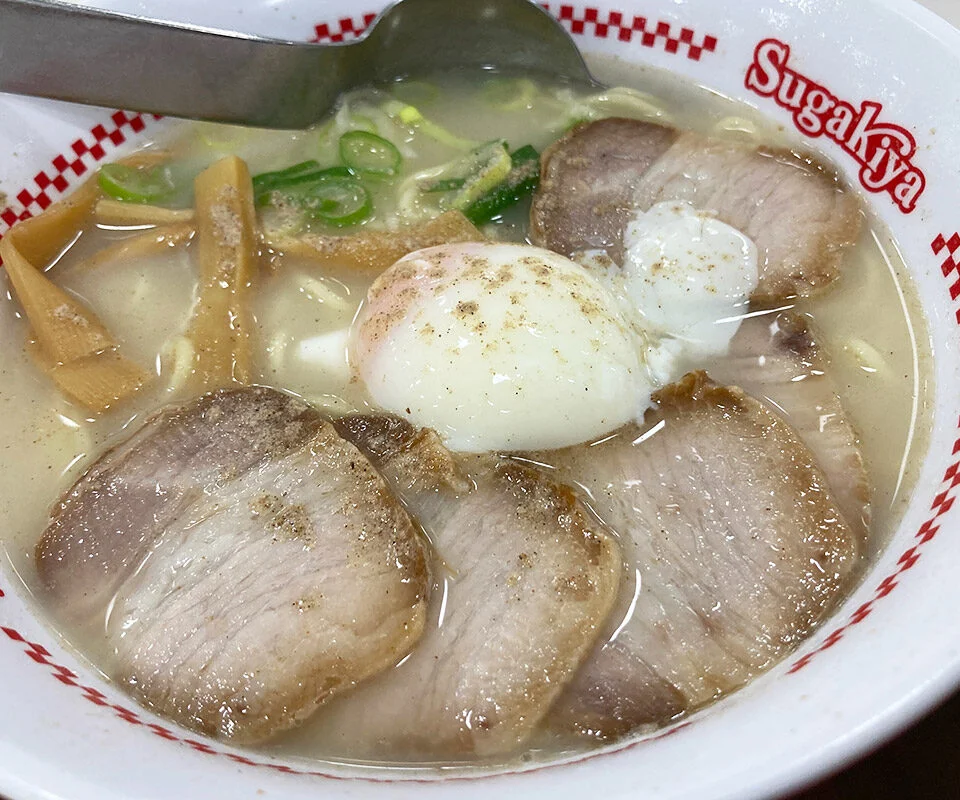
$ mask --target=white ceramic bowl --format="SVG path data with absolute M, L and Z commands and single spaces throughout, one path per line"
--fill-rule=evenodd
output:
M 753 105 L 809 138 L 865 195 L 896 238 L 914 277 L 933 338 L 936 409 L 930 445 L 916 490 L 896 535 L 857 591 L 795 655 L 728 699 L 670 730 L 572 762 L 501 775 L 448 777 L 425 769 L 390 775 L 356 768 L 318 768 L 241 751 L 197 737 L 147 713 L 60 647 L 54 634 L 32 615 L 14 575 L 0 574 L 0 792 L 16 800 L 93 800 L 203 798 L 406 798 L 520 796 L 527 798 L 747 798 L 773 795 L 812 779 L 874 746 L 921 714 L 960 681 L 960 579 L 960 526 L 952 506 L 960 479 L 960 234 L 960 128 L 960 33 L 908 0 L 755 0 L 732 3 L 698 0 L 588 0 L 588 4 L 545 4 L 572 30 L 583 49 L 666 68 Z M 38 212 L 77 184 L 101 160 L 115 156 L 161 125 L 151 118 L 2 96 L 0 107 L 0 186 L 11 204 L 0 212 L 0 235 L 18 218 Z M 211 26 L 324 42 L 350 39 L 383 3 L 333 0 L 168 1 L 162 4 L 116 0 L 101 6 L 142 11 Z M 774 67 L 786 63 L 830 97 L 848 103 L 858 119 L 876 113 L 871 124 L 847 130 L 846 144 L 817 133 L 817 120 L 782 107 L 770 96 Z M 886 166 L 900 170 L 893 184 L 881 185 Z M 761 69 L 747 72 L 757 56 Z

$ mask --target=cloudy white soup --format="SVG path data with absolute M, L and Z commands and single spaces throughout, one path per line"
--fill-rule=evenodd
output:
M 69 645 L 145 708 L 196 733 L 276 754 L 380 764 L 505 763 L 586 749 L 657 730 L 734 691 L 783 659 L 832 613 L 892 531 L 910 488 L 926 425 L 925 329 L 896 250 L 857 193 L 757 113 L 674 78 L 604 64 L 600 70 L 617 88 L 595 93 L 512 75 L 449 75 L 361 90 L 343 97 L 334 116 L 308 132 L 267 132 L 202 124 L 177 126 L 159 142 L 107 166 L 62 202 L 13 228 L 0 243 L 8 290 L 2 309 L 2 551 L 45 618 Z

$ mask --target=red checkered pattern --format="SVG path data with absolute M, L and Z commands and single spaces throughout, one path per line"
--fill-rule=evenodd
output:
M 662 48 L 665 52 L 673 54 L 682 53 L 692 60 L 699 61 L 705 52 L 715 52 L 718 41 L 714 35 L 706 35 L 697 40 L 694 30 L 686 27 L 675 28 L 671 23 L 661 20 L 652 20 L 644 16 L 628 15 L 618 11 L 602 12 L 595 8 L 587 7 L 578 11 L 573 5 L 542 3 L 543 7 L 552 13 L 574 34 L 595 36 L 599 38 L 614 38 L 623 42 L 637 42 L 647 48 Z
M 0 631 L 10 640 L 24 647 L 23 652 L 35 663 L 49 668 L 53 677 L 62 684 L 79 690 L 83 698 L 95 705 L 112 711 L 116 717 L 132 725 L 144 728 L 158 737 L 187 747 L 202 754 L 226 759 L 242 765 L 266 769 L 286 774 L 302 775 L 337 780 L 348 779 L 343 776 L 316 771 L 299 770 L 284 764 L 256 760 L 239 754 L 219 750 L 214 744 L 180 736 L 165 726 L 147 721 L 137 712 L 112 702 L 104 692 L 81 683 L 78 675 L 68 668 L 54 661 L 52 655 L 43 645 L 29 640 L 13 628 L 0 626 Z M 693 723 L 687 721 L 644 740 L 628 745 L 626 749 L 675 734 Z M 372 783 L 395 783 L 394 779 L 373 777 L 353 777 L 348 780 Z M 481 780 L 486 776 L 444 777 L 444 783 Z M 600 754 L 588 754 L 570 763 L 601 757 L 612 753 Z M 545 766 L 523 771 L 523 775 L 541 771 L 555 766 Z M 429 780 L 409 779 L 404 783 L 434 783 Z M 0 599 L 5 595 L 0 589 Z
M 893 573 L 882 580 L 874 591 L 874 596 L 855 610 L 844 624 L 829 634 L 816 649 L 798 659 L 791 666 L 787 673 L 794 673 L 805 667 L 819 653 L 832 647 L 839 642 L 850 628 L 862 622 L 869 616 L 877 602 L 891 593 L 899 584 L 900 576 L 915 566 L 920 559 L 922 547 L 935 537 L 940 528 L 940 518 L 953 507 L 955 499 L 955 491 L 960 482 L 960 460 L 956 460 L 946 469 L 939 494 L 935 497 L 931 506 L 932 516 L 922 524 L 915 536 L 915 543 L 902 554 Z M 951 298 L 955 303 L 960 297 L 960 263 L 958 259 L 960 251 L 960 233 L 955 232 L 948 238 L 939 233 L 930 245 L 935 256 L 948 251 L 941 265 L 942 275 L 951 281 L 948 290 Z M 960 457 L 960 437 L 955 442 L 951 453 L 954 458 Z M 955 316 L 960 325 L 960 309 Z
M 947 253 L 941 265 L 942 274 L 946 278 L 953 280 L 949 288 L 951 299 L 956 302 L 960 296 L 960 265 L 958 253 L 960 249 L 960 233 L 955 232 L 947 239 L 941 234 L 936 237 L 931 246 L 935 255 L 939 255 L 946 249 Z M 960 325 L 960 308 L 956 313 L 957 321 Z
M 586 7 L 578 10 L 573 5 L 541 3 L 542 7 L 554 15 L 575 35 L 592 35 L 599 38 L 612 38 L 628 43 L 636 41 L 643 46 L 653 48 L 662 47 L 665 52 L 673 54 L 682 53 L 694 61 L 699 61 L 705 52 L 714 52 L 718 42 L 715 36 L 707 35 L 698 40 L 695 32 L 686 26 L 676 29 L 668 22 L 660 20 L 655 21 L 642 16 L 628 15 L 618 11 L 602 12 L 596 8 Z M 368 13 L 359 18 L 344 17 L 333 23 L 323 23 L 316 26 L 314 41 L 327 43 L 349 41 L 358 38 L 376 17 L 376 13 Z
M 209 743 L 179 736 L 167 727 L 144 720 L 137 712 L 112 702 L 104 692 L 81 683 L 78 675 L 66 667 L 55 662 L 50 652 L 40 644 L 28 640 L 16 630 L 8 627 L 0 627 L 0 632 L 6 635 L 8 639 L 25 646 L 23 652 L 36 663 L 50 668 L 53 677 L 64 685 L 77 688 L 85 699 L 97 706 L 109 709 L 120 719 L 130 724 L 145 728 L 160 738 L 184 745 L 200 753 L 228 758 L 236 763 L 267 768 L 286 773 L 309 774 L 321 775 L 322 773 L 302 773 L 285 765 L 266 762 L 258 762 L 241 755 L 219 751 Z
M 829 649 L 841 641 L 850 628 L 862 622 L 869 616 L 877 602 L 891 593 L 899 584 L 900 577 L 915 566 L 920 559 L 922 548 L 935 537 L 939 530 L 941 517 L 953 507 L 955 500 L 955 491 L 960 482 L 960 459 L 951 464 L 945 471 L 940 492 L 934 499 L 931 506 L 932 516 L 921 525 L 914 538 L 914 544 L 903 553 L 898 560 L 895 570 L 878 584 L 871 599 L 859 606 L 842 625 L 830 633 L 816 649 L 796 660 L 791 666 L 787 673 L 795 673 L 809 664 L 819 653 Z M 952 451 L 953 457 L 960 456 L 960 437 L 955 441 Z
M 98 689 L 80 683 L 76 673 L 52 660 L 52 654 L 40 644 L 29 641 L 16 630 L 6 627 L 0 627 L 1 631 L 10 639 L 25 646 L 24 653 L 36 663 L 49 667 L 54 678 L 65 685 L 79 689 L 86 700 L 98 706 L 111 709 L 119 718 L 131 724 L 145 726 L 164 738 L 176 740 L 177 736 L 163 726 L 145 723 L 137 713 L 122 706 L 111 703 L 106 695 Z
M 149 116 L 116 110 L 111 116 L 109 123 L 95 125 L 88 135 L 73 142 L 66 153 L 58 155 L 53 159 L 49 168 L 40 171 L 33 177 L 33 184 L 19 191 L 15 196 L 17 204 L 9 206 L 0 211 L 0 235 L 17 222 L 28 218 L 46 209 L 68 189 L 75 179 L 86 174 L 93 165 L 105 158 L 108 153 L 126 141 L 130 135 L 143 133 L 149 119 L 160 119 L 156 116 Z
M 828 649 L 841 640 L 849 628 L 860 623 L 869 616 L 875 603 L 888 595 L 898 586 L 900 576 L 915 566 L 921 555 L 921 548 L 934 538 L 940 528 L 939 519 L 952 508 L 955 500 L 955 491 L 960 482 L 960 460 L 956 460 L 945 470 L 940 493 L 935 497 L 931 506 L 932 516 L 922 524 L 915 537 L 915 544 L 906 550 L 898 560 L 896 570 L 878 584 L 871 599 L 856 609 L 845 623 L 828 635 L 817 649 L 803 656 L 792 665 L 789 672 L 793 673 L 805 667 L 818 653 Z M 937 256 L 946 251 L 941 267 L 942 275 L 950 281 L 948 289 L 952 301 L 956 302 L 960 296 L 960 233 L 955 232 L 948 238 L 939 233 L 931 244 L 932 252 Z M 951 455 L 955 458 L 960 457 L 960 437 L 954 444 Z M 960 308 L 956 313 L 956 320 L 960 325 Z
M 335 23 L 322 23 L 315 26 L 315 34 L 312 41 L 326 43 L 337 43 L 357 39 L 378 15 L 374 12 L 370 12 L 357 19 L 348 17 L 342 18 Z

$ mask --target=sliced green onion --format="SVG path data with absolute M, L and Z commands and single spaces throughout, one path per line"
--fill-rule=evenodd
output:
M 422 191 L 426 193 L 436 193 L 453 191 L 463 188 L 466 182 L 466 178 L 447 178 L 445 179 L 439 179 L 425 183 L 422 187 Z
M 412 176 L 399 187 L 399 206 L 408 217 L 430 218 L 445 210 L 462 210 L 470 206 L 507 178 L 511 170 L 512 163 L 504 141 L 492 141 L 444 165 L 427 170 L 420 174 Z
M 366 219 L 372 211 L 371 195 L 348 166 L 321 168 L 317 160 L 307 160 L 278 171 L 260 174 L 252 178 L 256 205 L 294 206 L 306 216 L 335 226 L 349 226 Z
M 356 177 L 329 175 L 309 183 L 305 183 L 273 192 L 283 201 L 299 207 L 311 218 L 336 226 L 343 227 L 356 224 L 369 217 L 372 211 L 372 201 L 368 191 Z
M 346 133 L 339 139 L 339 150 L 341 159 L 346 166 L 361 174 L 381 176 L 395 176 L 399 170 L 402 160 L 401 154 L 393 144 L 379 135 L 365 131 L 355 130 Z
M 528 144 L 515 150 L 511 155 L 512 160 L 515 162 L 535 162 L 539 163 L 540 155 L 538 151 L 533 146 Z
M 476 201 L 506 178 L 512 168 L 511 159 L 504 142 L 498 141 L 489 143 L 473 151 L 466 157 L 457 162 L 456 169 L 460 170 L 459 174 L 455 173 L 452 178 L 464 178 L 464 185 L 455 191 L 452 197 L 440 203 L 446 207 L 462 210 Z
M 347 166 L 337 166 L 321 169 L 316 161 L 307 161 L 284 170 L 273 173 L 266 173 L 253 177 L 253 184 L 256 206 L 266 206 L 275 192 L 281 192 L 314 183 L 327 178 L 349 178 L 355 175 Z
M 482 225 L 501 215 L 504 211 L 532 193 L 538 187 L 540 174 L 540 155 L 530 144 L 513 151 L 510 157 L 512 165 L 509 173 L 502 182 L 477 199 L 463 210 L 466 217 L 476 225 Z
M 254 194 L 258 195 L 272 190 L 287 183 L 290 179 L 320 169 L 319 163 L 315 160 L 307 160 L 282 170 L 258 174 L 252 178 Z
M 284 169 L 275 172 L 262 174 L 257 178 L 264 178 L 268 176 L 278 179 L 291 178 L 320 169 L 319 161 L 311 159 L 293 165 Z
M 106 164 L 99 170 L 98 183 L 103 192 L 115 199 L 134 203 L 155 204 L 168 199 L 175 193 L 176 187 L 170 169 L 166 167 L 138 168 L 121 164 Z
M 286 185 L 292 185 L 294 186 L 326 178 L 334 177 L 341 178 L 351 178 L 356 177 L 355 172 L 348 167 L 340 165 L 337 165 L 310 172 L 306 172 L 290 178 Z

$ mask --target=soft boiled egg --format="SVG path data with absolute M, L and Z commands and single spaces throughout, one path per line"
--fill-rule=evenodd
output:
M 608 432 L 643 413 L 654 388 L 640 354 L 636 335 L 613 295 L 582 266 L 554 252 L 526 245 L 498 243 L 469 243 L 434 247 L 410 253 L 384 272 L 372 286 L 354 324 L 350 358 L 376 404 L 417 424 L 435 429 L 452 450 L 478 451 L 555 448 L 587 441 Z
M 557 448 L 597 438 L 644 414 L 655 390 L 727 351 L 758 280 L 757 248 L 746 235 L 687 203 L 670 201 L 634 215 L 624 231 L 624 261 L 622 268 L 595 254 L 583 254 L 583 266 L 551 251 L 521 244 L 483 243 L 444 245 L 411 253 L 384 272 L 372 286 L 354 324 L 349 357 L 376 404 L 419 425 L 435 429 L 452 450 L 479 451 Z
M 624 264 L 620 276 L 633 308 L 642 315 L 644 328 L 657 339 L 667 336 L 679 341 L 687 358 L 698 359 L 726 353 L 758 281 L 758 253 L 754 242 L 738 230 L 685 202 L 668 201 L 656 204 L 645 212 L 636 214 L 624 231 Z

